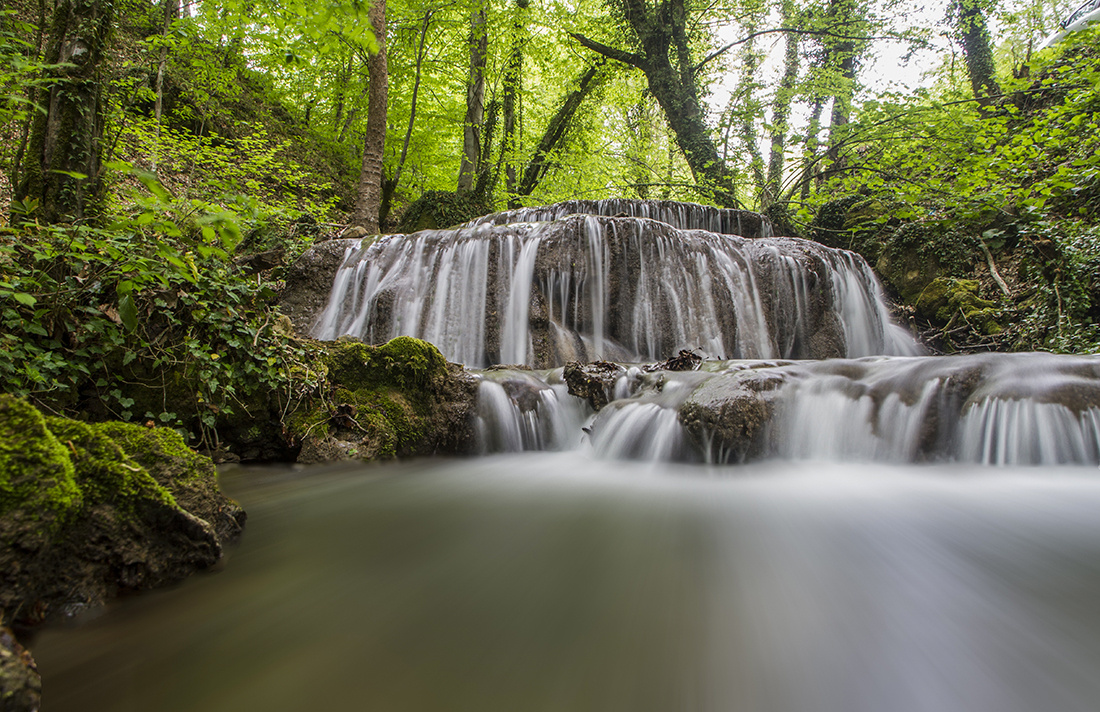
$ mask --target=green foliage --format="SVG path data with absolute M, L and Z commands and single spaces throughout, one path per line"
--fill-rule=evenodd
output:
M 15 124 L 26 120 L 30 114 L 38 109 L 30 98 L 34 90 L 49 83 L 47 69 L 54 68 L 42 62 L 36 57 L 36 48 L 26 39 L 34 34 L 34 26 L 21 20 L 14 10 L 0 10 L 0 126 Z
M 1100 53 L 1096 50 L 1100 29 L 1077 34 L 1035 59 L 1030 76 L 1004 83 L 1006 98 L 984 109 L 971 99 L 948 99 L 959 95 L 949 86 L 945 95 L 923 92 L 914 97 L 890 97 L 864 102 L 841 149 L 841 164 L 799 213 L 804 223 L 816 214 L 815 239 L 858 250 L 875 263 L 887 283 L 920 314 L 941 325 L 967 310 L 961 301 L 948 309 L 949 298 L 929 300 L 927 291 L 981 277 L 981 289 L 970 296 L 990 302 L 1002 314 L 994 321 L 1007 326 L 990 345 L 1021 349 L 1092 350 L 1097 347 L 1096 319 L 1100 314 L 1096 224 L 1100 199 Z M 1012 289 L 1008 297 L 987 268 L 990 261 L 999 262 Z M 970 326 L 976 334 L 993 335 L 992 313 L 985 313 Z M 878 202 L 879 209 L 860 209 Z
M 269 284 L 236 268 L 229 255 L 241 238 L 242 218 L 229 210 L 199 201 L 174 201 L 149 175 L 134 171 L 133 179 L 146 182 L 153 191 L 137 205 L 142 209 L 103 228 L 40 225 L 32 221 L 0 232 L 0 385 L 5 391 L 64 408 L 106 407 L 108 415 L 125 420 L 148 418 L 190 432 L 208 443 L 216 443 L 215 426 L 255 403 L 265 407 L 272 398 L 292 398 L 291 388 L 309 386 L 304 350 L 289 339 L 270 303 L 275 295 Z

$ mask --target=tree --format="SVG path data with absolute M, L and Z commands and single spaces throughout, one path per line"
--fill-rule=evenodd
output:
M 784 171 L 787 135 L 789 130 L 789 120 L 795 84 L 798 77 L 800 36 L 794 32 L 785 34 L 784 70 L 774 97 L 772 110 L 770 148 L 766 186 L 762 208 L 778 199 L 781 192 Z M 782 0 L 782 21 L 785 26 L 794 26 L 797 20 L 795 7 L 793 0 Z
M 34 120 L 16 196 L 26 204 L 28 200 L 38 201 L 37 216 L 47 222 L 75 222 L 93 217 L 103 190 L 101 160 L 104 114 L 102 65 L 114 17 L 114 4 L 109 0 L 59 0 L 55 7 L 46 47 L 45 61 L 53 67 L 49 69 L 51 83 L 38 91 L 36 103 L 43 109 Z
M 614 48 L 577 33 L 572 36 L 584 46 L 608 58 L 641 69 L 646 76 L 649 89 L 661 107 L 698 184 L 720 206 L 734 206 L 738 204 L 733 173 L 721 158 L 706 122 L 697 79 L 698 71 L 712 56 L 696 62 L 691 50 L 688 25 L 689 15 L 685 0 L 662 0 L 653 8 L 644 0 L 616 0 L 617 6 L 628 26 L 634 48 L 630 51 Z
M 368 115 L 364 141 L 362 166 L 358 185 L 356 203 L 349 222 L 365 228 L 368 232 L 375 233 L 379 231 L 383 183 L 383 164 L 386 128 L 388 93 L 388 73 L 385 48 L 386 18 L 386 0 L 376 0 L 367 14 L 378 45 L 378 51 L 372 54 L 368 63 L 369 81 Z
M 951 11 L 955 22 L 954 37 L 961 46 L 965 56 L 967 71 L 974 97 L 984 105 L 1002 93 L 994 74 L 995 68 L 989 34 L 985 17 L 985 5 L 983 0 L 953 0 Z
M 484 161 L 481 132 L 484 120 L 485 108 L 485 73 L 488 50 L 487 15 L 486 5 L 480 1 L 472 12 L 470 20 L 469 48 L 470 58 L 469 78 L 466 94 L 466 115 L 463 124 L 463 151 L 457 187 L 458 192 L 469 192 L 474 188 L 476 176 L 482 171 Z

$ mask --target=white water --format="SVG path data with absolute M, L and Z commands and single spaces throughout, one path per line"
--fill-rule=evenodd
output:
M 534 430 L 543 417 L 553 420 L 555 433 L 585 433 L 578 447 L 591 448 L 596 457 L 670 461 L 736 462 L 745 459 L 766 459 L 904 463 L 945 461 L 991 465 L 1097 464 L 1100 460 L 1100 357 L 1042 354 L 989 354 L 953 357 L 872 358 L 815 362 L 708 362 L 700 372 L 645 374 L 633 367 L 613 387 L 614 401 L 598 413 L 559 385 L 548 391 L 538 413 L 529 412 Z M 770 415 L 750 449 L 732 447 L 711 429 L 689 435 L 679 415 L 687 403 L 730 404 L 760 383 Z M 516 403 L 508 398 L 483 398 L 479 420 L 481 432 L 489 432 L 515 419 Z M 522 378 L 534 382 L 539 376 L 530 372 L 499 371 L 492 374 L 499 384 Z M 509 446 L 489 446 L 490 451 L 541 450 L 514 439 Z M 560 383 L 560 371 L 547 372 L 544 377 Z
M 664 223 L 681 230 L 703 230 L 715 233 L 753 238 L 760 237 L 771 237 L 773 233 L 770 221 L 757 213 L 733 209 L 722 209 L 690 203 L 626 199 L 605 199 L 596 201 L 574 200 L 547 206 L 517 209 L 494 214 L 475 219 L 468 225 L 501 225 L 525 222 L 547 222 L 561 219 L 569 215 L 578 214 L 612 217 L 617 216 L 644 218 Z
M 549 222 L 482 224 L 460 229 L 384 237 L 372 243 L 349 243 L 326 307 L 316 318 L 311 334 L 324 340 L 350 334 L 376 344 L 401 334 L 422 338 L 436 344 L 447 359 L 476 368 L 498 363 L 551 367 L 573 360 L 645 361 L 666 358 L 683 349 L 697 349 L 714 358 L 798 358 L 918 353 L 915 342 L 889 320 L 879 287 L 867 264 L 858 256 L 794 238 L 747 239 L 698 230 L 677 230 L 649 219 L 572 216 Z

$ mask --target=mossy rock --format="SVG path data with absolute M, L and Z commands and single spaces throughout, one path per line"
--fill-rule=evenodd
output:
M 935 279 L 942 277 L 961 277 L 969 274 L 974 262 L 977 249 L 973 239 L 955 230 L 946 230 L 937 224 L 910 222 L 899 227 L 888 238 L 876 264 L 876 271 L 885 283 L 897 292 L 904 303 L 915 305 L 923 292 Z
M 460 367 L 448 364 L 433 344 L 402 335 L 378 347 L 346 337 L 334 342 L 319 343 L 320 360 L 326 372 L 327 387 L 325 396 L 301 405 L 287 418 L 289 434 L 301 444 L 298 462 L 319 462 L 348 459 L 371 460 L 445 452 L 454 453 L 469 447 L 471 419 L 475 401 L 476 383 Z
M 438 229 L 452 227 L 492 212 L 492 206 L 475 193 L 460 194 L 444 191 L 427 191 L 407 208 L 403 214 L 398 226 L 398 232 L 409 233 L 427 229 Z
M 99 605 L 119 590 L 141 590 L 176 581 L 215 563 L 221 557 L 222 543 L 240 532 L 244 512 L 217 491 L 216 474 L 209 460 L 187 450 L 176 432 L 119 423 L 93 424 L 42 414 L 25 402 L 9 396 L 0 396 L 0 476 L 4 481 L 3 515 L 0 519 L 0 617 L 27 626 L 89 606 Z
M 992 335 L 1000 333 L 1004 327 L 998 320 L 1001 314 L 995 303 L 979 296 L 980 285 L 976 280 L 958 279 L 940 277 L 932 281 L 921 293 L 915 303 L 917 313 L 927 319 L 945 323 L 950 322 L 953 318 L 960 317 L 975 327 L 983 334 Z
M 213 526 L 221 544 L 234 541 L 240 536 L 246 517 L 244 510 L 235 502 L 221 493 L 218 487 L 217 471 L 210 458 L 199 454 L 188 448 L 179 433 L 169 428 L 150 428 L 122 422 L 108 422 L 97 426 L 102 433 L 110 437 L 133 462 L 146 470 L 155 482 L 166 490 L 184 510 L 204 520 Z
M 116 441 L 103 431 L 103 425 L 90 424 L 59 417 L 46 417 L 46 424 L 59 441 L 69 447 L 78 482 L 86 505 L 108 504 L 125 516 L 136 516 L 138 508 L 151 506 L 177 508 L 174 497 L 163 487 L 159 485 L 145 469 L 133 462 Z
M 383 386 L 421 390 L 429 388 L 447 374 L 447 363 L 436 347 L 426 341 L 406 336 L 399 336 L 380 346 L 372 346 L 350 338 L 341 339 L 325 349 L 322 359 L 328 368 L 330 380 L 353 390 Z
M 0 521 L 20 514 L 31 514 L 46 530 L 52 530 L 69 520 L 83 505 L 83 496 L 75 478 L 75 471 L 67 449 L 48 428 L 42 414 L 28 403 L 8 395 L 0 394 Z
M 811 227 L 811 238 L 830 247 L 858 252 L 872 265 L 879 257 L 883 248 L 881 234 L 893 221 L 893 209 L 877 197 L 869 197 L 861 195 L 851 195 L 824 204 L 819 210 Z

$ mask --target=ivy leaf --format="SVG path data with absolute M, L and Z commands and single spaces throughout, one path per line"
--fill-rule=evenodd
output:
M 119 300 L 119 316 L 124 327 L 131 332 L 135 330 L 137 326 L 137 309 L 135 304 L 131 295 L 127 294 Z

